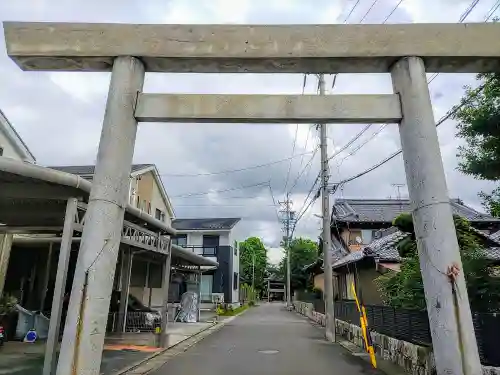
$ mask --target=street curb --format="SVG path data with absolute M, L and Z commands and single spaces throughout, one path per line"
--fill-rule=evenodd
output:
M 181 353 L 183 353 L 206 337 L 219 330 L 228 323 L 249 310 L 247 309 L 236 315 L 215 323 L 208 327 L 168 348 L 162 350 L 125 368 L 114 373 L 111 375 L 146 375 L 156 370 L 165 364 L 170 359 Z
M 188 340 L 212 328 L 219 323 L 216 322 L 193 335 L 186 338 L 182 340 L 168 348 L 165 348 L 153 353 L 153 354 L 130 365 L 113 373 L 112 375 L 120 375 L 125 374 L 135 369 L 141 365 L 145 362 L 150 360 L 166 352 L 171 349 L 173 349 Z

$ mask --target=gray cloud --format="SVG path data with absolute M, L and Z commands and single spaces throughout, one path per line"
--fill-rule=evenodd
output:
M 194 174 L 242 168 L 289 157 L 292 153 L 295 125 L 197 124 L 140 124 L 134 158 L 135 162 L 154 163 L 158 166 L 167 190 L 172 197 L 188 193 L 230 189 L 269 180 L 277 200 L 283 199 L 289 166 L 288 162 L 241 172 L 197 177 L 175 177 L 170 174 Z M 41 165 L 93 163 L 96 155 L 110 74 L 22 72 L 6 55 L 3 39 L 0 43 L 0 73 L 2 80 L 0 87 L 0 106 L 36 155 Z M 222 0 L 192 2 L 184 0 L 138 2 L 131 0 L 113 1 L 89 0 L 83 3 L 74 1 L 0 2 L 0 13 L 5 20 L 158 23 L 169 22 L 311 23 L 341 22 L 356 2 L 321 0 L 307 2 L 296 0 L 242 0 L 229 3 Z M 278 247 L 282 234 L 267 186 L 182 198 L 172 198 L 178 216 L 235 216 L 244 218 L 237 230 L 239 240 L 251 235 L 262 236 L 269 246 Z M 302 93 L 302 75 L 239 75 L 147 74 L 145 92 L 220 93 Z M 334 159 L 331 166 L 331 181 L 338 181 L 364 170 L 399 148 L 397 125 L 391 124 L 373 138 L 380 126 L 375 124 L 351 147 Z M 439 133 L 450 193 L 478 207 L 477 191 L 491 188 L 487 183 L 474 180 L 457 172 L 455 126 L 451 120 L 440 126 Z M 405 0 L 387 22 L 456 22 L 470 1 L 442 0 Z M 402 159 L 398 157 L 372 173 L 347 185 L 335 196 L 383 198 L 397 195 L 392 183 L 405 183 Z M 461 98 L 463 85 L 475 82 L 472 75 L 441 74 L 430 85 L 436 120 Z M 345 74 L 338 77 L 333 93 L 392 93 L 390 76 L 381 74 L 351 75 Z M 318 173 L 319 155 L 315 156 L 311 170 L 303 175 L 293 190 L 294 209 L 299 210 Z M 347 143 L 364 125 L 333 125 L 329 126 L 330 153 Z M 319 202 L 316 202 L 297 227 L 297 234 L 317 238 L 320 223 L 313 213 L 319 213 Z M 299 141 L 294 153 L 310 152 L 317 143 L 317 133 L 313 126 L 308 136 L 309 125 L 299 125 Z M 366 18 L 363 23 L 381 23 L 395 6 L 397 0 L 380 0 Z M 311 156 L 293 159 L 288 187 L 290 187 Z M 493 2 L 482 1 L 467 20 L 481 21 Z M 362 1 L 352 14 L 348 22 L 359 22 L 372 2 Z M 305 93 L 316 93 L 316 79 L 308 76 Z M 356 146 L 373 137 L 357 154 L 349 155 Z M 332 76 L 327 78 L 327 88 L 331 91 Z

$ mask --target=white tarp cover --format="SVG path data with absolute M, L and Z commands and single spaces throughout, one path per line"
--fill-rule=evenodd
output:
M 175 320 L 176 321 L 188 323 L 194 323 L 198 321 L 198 295 L 193 292 L 185 292 L 181 298 L 181 308 Z

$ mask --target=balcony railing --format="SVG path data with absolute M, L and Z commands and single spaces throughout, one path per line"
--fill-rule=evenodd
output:
M 178 245 L 189 250 L 199 255 L 205 256 L 208 257 L 216 257 L 218 253 L 219 247 L 220 246 L 213 246 L 193 245 Z

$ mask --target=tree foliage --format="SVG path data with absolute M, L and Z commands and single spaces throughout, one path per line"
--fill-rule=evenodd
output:
M 310 239 L 302 238 L 296 238 L 291 240 L 289 245 L 290 247 L 291 281 L 291 289 L 294 290 L 303 289 L 307 287 L 307 283 L 308 275 L 302 270 L 305 266 L 310 264 L 317 260 L 318 254 L 318 248 L 316 243 Z M 286 275 L 286 256 L 280 263 L 280 273 L 285 280 Z
M 266 273 L 267 259 L 267 251 L 261 239 L 257 237 L 250 237 L 239 244 L 240 254 L 240 277 L 242 282 L 252 286 L 253 272 L 253 262 L 255 256 L 255 288 L 258 290 L 262 290 Z
M 500 306 L 500 280 L 490 274 L 489 262 L 485 259 L 480 236 L 473 230 L 467 220 L 455 215 L 454 221 L 459 244 L 470 304 L 473 311 L 496 311 Z M 409 236 L 398 244 L 398 251 L 404 259 L 401 264 L 401 270 L 397 273 L 388 273 L 381 276 L 376 280 L 385 302 L 393 307 L 413 309 L 426 309 L 424 292 L 416 243 L 414 236 Z M 410 214 L 402 214 L 394 223 L 403 224 L 403 228 L 408 228 L 408 218 L 412 219 Z
M 457 136 L 465 141 L 464 145 L 460 146 L 457 155 L 460 159 L 458 169 L 462 172 L 480 179 L 498 182 L 500 181 L 500 73 L 491 73 L 489 74 L 478 74 L 477 79 L 483 83 L 479 87 L 474 89 L 467 87 L 465 95 L 458 110 L 453 117 L 458 123 L 458 131 Z M 500 185 L 490 193 L 484 192 L 479 193 L 485 207 L 492 215 L 500 217 Z

